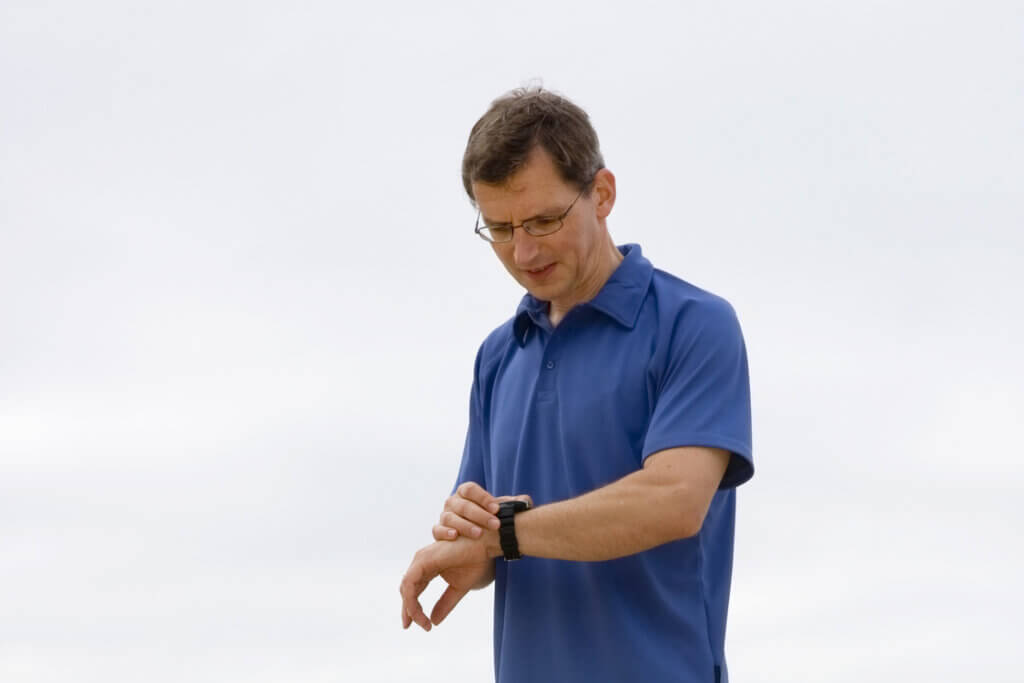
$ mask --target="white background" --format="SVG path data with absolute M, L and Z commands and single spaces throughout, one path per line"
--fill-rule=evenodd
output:
M 398 582 L 415 549 L 423 545 L 455 475 L 464 435 L 473 358 L 483 336 L 513 313 L 521 292 L 471 230 L 474 213 L 460 186 L 459 165 L 468 129 L 495 96 L 537 77 L 589 110 L 620 191 L 610 227 L 617 243 L 638 242 L 655 265 L 730 299 L 740 316 L 750 353 L 757 475 L 741 489 L 727 650 L 733 681 L 1020 681 L 1024 385 L 1021 258 L 1024 254 L 1024 6 L 1009 2 L 564 3 L 162 3 L 3 1 L 0 13 L 0 680 L 17 682 L 242 681 L 484 681 L 491 675 L 490 591 L 472 595 L 433 633 L 400 630 Z

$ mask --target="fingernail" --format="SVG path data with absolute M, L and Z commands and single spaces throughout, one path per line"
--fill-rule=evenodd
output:
M 474 537 L 478 537 L 482 534 L 482 530 L 478 527 L 472 527 L 471 532 Z
M 456 534 L 456 531 L 454 530 L 448 530 L 447 532 L 447 536 L 450 538 L 454 538 Z
M 491 512 L 496 514 L 499 510 L 500 508 L 499 504 L 495 503 L 493 503 L 489 505 L 489 509 Z
M 488 525 L 491 529 L 498 530 L 500 527 L 500 521 L 496 519 L 493 519 L 488 521 Z

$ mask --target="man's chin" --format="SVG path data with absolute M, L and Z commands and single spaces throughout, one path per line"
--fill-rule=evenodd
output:
M 550 287 L 538 286 L 533 285 L 529 286 L 525 283 L 521 283 L 529 294 L 540 301 L 548 302 L 554 298 L 554 289 Z

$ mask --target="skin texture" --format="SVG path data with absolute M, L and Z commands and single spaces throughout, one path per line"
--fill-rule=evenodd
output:
M 615 177 L 607 168 L 596 174 L 590 191 L 578 199 L 558 232 L 540 237 L 531 236 L 522 229 L 514 229 L 512 242 L 491 244 L 496 256 L 512 277 L 536 298 L 549 302 L 549 318 L 555 326 L 575 304 L 590 300 L 597 294 L 623 258 L 607 230 L 606 220 L 614 205 L 616 194 Z M 474 195 L 484 221 L 490 224 L 502 223 L 516 225 L 525 220 L 539 216 L 556 216 L 562 213 L 579 193 L 579 189 L 563 181 L 549 155 L 539 146 L 531 153 L 525 166 L 501 185 L 473 183 Z M 553 264 L 555 268 L 543 281 L 531 276 L 528 271 Z
M 575 561 L 600 561 L 631 555 L 677 539 L 688 538 L 698 532 L 729 461 L 729 452 L 717 448 L 682 447 L 663 450 L 648 457 L 642 469 L 579 497 L 533 508 L 516 515 L 516 536 L 523 555 Z M 454 540 L 441 540 L 418 551 L 401 583 L 403 629 L 415 622 L 429 632 L 431 624 L 438 625 L 470 590 L 488 585 L 494 578 L 493 558 L 502 556 L 497 530 L 486 528 L 477 539 L 461 536 Z M 417 599 L 431 580 L 439 575 L 450 585 L 434 607 L 429 619 Z M 476 484 L 467 483 L 459 488 L 473 498 L 462 498 L 479 514 L 497 500 Z M 485 501 L 481 508 L 475 501 Z
M 528 495 L 494 497 L 474 482 L 465 482 L 446 501 L 438 524 L 433 527 L 434 540 L 452 540 L 460 535 L 478 539 L 486 529 L 498 530 L 500 523 L 496 516 L 499 502 L 519 500 L 527 503 L 529 507 L 533 507 L 532 498 Z
M 718 448 L 682 447 L 664 450 L 647 458 L 642 469 L 579 497 L 533 508 L 516 515 L 516 533 L 521 552 L 525 555 L 576 561 L 608 560 L 636 553 L 698 533 L 728 463 L 729 453 Z M 549 319 L 556 326 L 574 305 L 594 298 L 623 258 L 607 230 L 606 220 L 615 202 L 615 177 L 605 168 L 595 176 L 591 191 L 578 199 L 558 232 L 538 238 L 516 228 L 512 242 L 491 245 L 506 271 L 535 297 L 549 303 Z M 433 528 L 435 543 L 418 550 L 400 584 L 403 629 L 415 623 L 427 631 L 442 621 L 469 591 L 487 586 L 494 579 L 494 558 L 502 556 L 498 535 L 497 502 L 514 498 L 529 500 L 526 495 L 495 497 L 474 482 L 466 482 L 446 501 L 439 522 Z M 580 189 L 563 182 L 547 153 L 538 147 L 521 170 L 501 185 L 473 183 L 473 191 L 484 220 L 490 224 L 503 223 L 517 225 L 533 217 L 559 215 L 570 205 Z M 438 575 L 449 585 L 427 617 L 419 601 L 420 593 Z M 543 278 L 532 277 L 528 271 L 554 264 L 554 268 Z

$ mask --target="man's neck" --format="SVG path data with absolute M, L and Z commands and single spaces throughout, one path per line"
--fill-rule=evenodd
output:
M 549 302 L 548 311 L 548 317 L 552 327 L 557 326 L 572 307 L 580 303 L 588 301 L 596 297 L 624 258 L 608 234 L 606 249 L 602 252 L 603 254 L 591 283 L 585 288 L 577 296 L 570 300 L 558 302 L 554 301 Z

